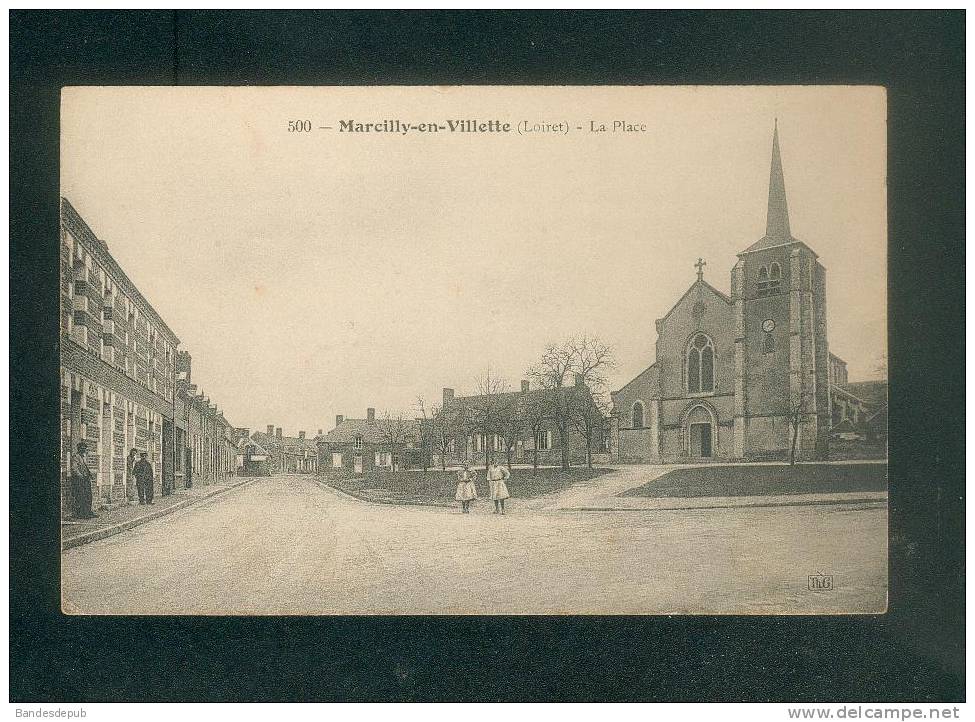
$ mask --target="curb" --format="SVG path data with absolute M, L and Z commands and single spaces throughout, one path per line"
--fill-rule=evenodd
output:
M 61 547 L 61 552 L 115 535 L 139 526 L 148 522 L 175 512 L 213 499 L 225 493 L 239 488 L 253 482 L 258 477 L 253 477 L 232 486 L 225 487 L 203 497 L 186 499 L 182 501 L 144 516 L 92 531 L 66 540 L 62 540 Z
M 708 509 L 768 508 L 806 506 L 857 505 L 867 504 L 879 506 L 888 504 L 888 498 L 852 498 L 850 499 L 834 499 L 795 501 L 766 501 L 738 504 L 709 504 L 678 506 L 641 507 L 566 507 L 555 509 L 555 511 L 578 512 L 644 512 L 667 511 L 684 511 Z
M 385 500 L 363 496 L 335 487 L 322 480 L 316 479 L 316 483 L 322 487 L 332 491 L 353 500 L 378 506 L 418 506 L 438 508 L 450 508 L 455 505 L 442 502 L 425 502 L 410 500 Z

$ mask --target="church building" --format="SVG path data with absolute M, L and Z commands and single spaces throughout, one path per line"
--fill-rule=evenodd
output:
M 843 390 L 831 388 L 830 368 L 843 361 L 830 354 L 827 337 L 825 270 L 812 248 L 791 234 L 777 127 L 773 133 L 766 234 L 741 252 L 731 274 L 730 298 L 704 280 L 702 260 L 697 261 L 697 279 L 671 309 L 656 322 L 656 361 L 612 396 L 617 458 L 624 462 L 676 463 L 715 460 L 789 459 L 796 423 L 796 456 L 802 459 L 827 458 L 833 394 Z

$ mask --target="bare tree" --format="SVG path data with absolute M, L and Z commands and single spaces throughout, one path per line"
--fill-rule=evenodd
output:
M 593 449 L 597 438 L 601 438 L 604 432 L 605 422 L 609 410 L 604 394 L 598 392 L 594 393 L 584 389 L 571 396 L 571 417 L 573 426 L 586 442 L 586 460 L 588 469 L 592 469 Z
M 398 471 L 397 454 L 397 449 L 402 447 L 407 439 L 408 426 L 401 413 L 394 417 L 387 410 L 376 422 L 376 426 L 383 443 L 389 451 L 391 467 L 394 472 Z
M 592 469 L 592 459 L 593 447 L 597 434 L 601 437 L 608 412 L 606 397 L 608 382 L 606 373 L 616 365 L 612 348 L 595 337 L 584 336 L 569 342 L 573 353 L 573 371 L 583 386 L 570 396 L 569 405 L 573 425 L 586 442 L 587 468 Z
M 533 440 L 533 474 L 537 474 L 539 462 L 539 440 L 544 430 L 547 417 L 545 407 L 539 393 L 530 393 L 523 396 L 520 410 L 523 429 L 529 434 Z
M 797 447 L 799 432 L 803 417 L 806 413 L 806 395 L 802 394 L 798 401 L 793 401 L 790 406 L 790 422 L 791 432 L 790 465 L 795 465 L 796 461 Z
M 498 406 L 497 423 L 498 434 L 502 443 L 508 469 L 511 470 L 514 451 L 518 440 L 521 436 L 525 426 L 525 420 L 522 408 L 523 395 L 505 394 Z
M 475 433 L 480 434 L 484 441 L 485 469 L 493 459 L 493 437 L 501 434 L 501 418 L 505 413 L 506 395 L 508 391 L 508 384 L 501 378 L 488 370 L 486 375 L 477 379 L 477 394 L 467 407 L 468 413 L 468 426 Z
M 429 420 L 424 423 L 427 429 L 426 434 L 435 453 L 439 456 L 441 469 L 446 472 L 446 463 L 448 455 L 453 451 L 453 445 L 458 435 L 463 435 L 463 425 L 461 415 L 456 405 L 449 405 L 445 407 L 435 405 L 431 407 Z
M 420 437 L 419 441 L 421 460 L 421 465 L 424 472 L 428 472 L 429 462 L 429 453 L 432 447 L 432 439 L 430 425 L 423 397 L 421 395 L 417 397 L 416 404 L 421 416 L 420 421 Z
M 573 391 L 572 387 L 576 358 L 574 347 L 571 342 L 559 344 L 549 344 L 538 363 L 528 371 L 528 375 L 543 392 L 542 397 L 546 415 L 556 427 L 560 436 L 562 469 L 569 470 L 569 431 L 572 421 L 571 395 Z

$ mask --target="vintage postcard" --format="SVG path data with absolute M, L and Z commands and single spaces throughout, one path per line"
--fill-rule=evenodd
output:
M 170 615 L 874 614 L 887 607 L 887 302 L 886 97 L 883 88 L 826 86 L 694 87 L 70 87 L 62 90 L 60 235 L 62 607 L 67 614 Z

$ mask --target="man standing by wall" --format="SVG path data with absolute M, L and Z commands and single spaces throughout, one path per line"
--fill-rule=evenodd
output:
M 92 510 L 92 494 L 91 487 L 92 475 L 85 458 L 88 448 L 86 443 L 80 442 L 77 446 L 77 452 L 72 456 L 70 473 L 74 512 L 76 518 L 88 519 L 98 517 Z
M 141 452 L 140 459 L 135 465 L 133 472 L 136 478 L 140 505 L 144 504 L 153 505 L 153 494 L 154 496 L 153 482 L 154 474 L 152 466 L 147 460 L 147 452 Z

